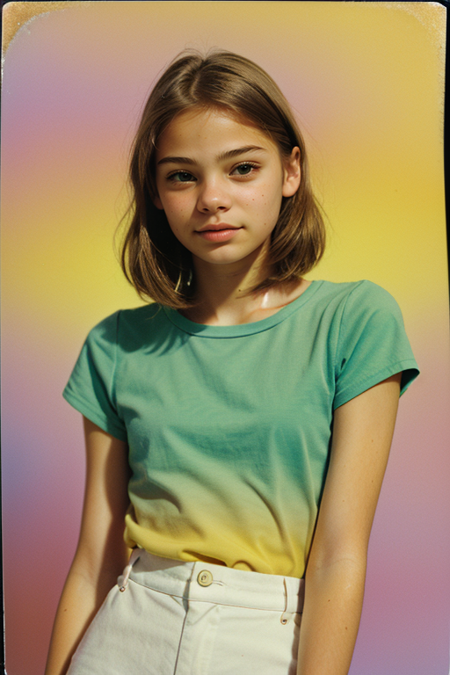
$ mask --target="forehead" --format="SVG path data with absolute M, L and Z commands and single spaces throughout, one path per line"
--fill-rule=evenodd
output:
M 268 135 L 249 119 L 238 115 L 232 111 L 219 109 L 199 109 L 195 108 L 178 114 L 160 135 L 157 144 L 157 157 L 167 153 L 173 154 L 173 151 L 177 148 L 176 154 L 183 154 L 179 152 L 184 148 L 192 151 L 207 151 L 214 155 L 218 151 L 228 150 L 239 146 L 256 145 L 270 151 L 278 151 L 277 146 Z

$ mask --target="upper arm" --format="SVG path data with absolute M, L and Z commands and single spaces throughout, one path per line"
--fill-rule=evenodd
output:
M 389 454 L 397 413 L 401 372 L 369 389 L 335 410 L 330 461 L 308 566 L 317 569 L 335 560 L 345 558 L 361 561 L 365 561 L 371 528 Z
M 123 538 L 125 514 L 129 504 L 128 491 L 129 469 L 127 444 L 105 432 L 85 417 L 84 425 L 86 444 L 86 483 L 80 537 L 75 560 L 81 566 L 85 565 L 94 576 L 110 571 L 112 575 L 118 574 L 126 561 L 127 551 Z

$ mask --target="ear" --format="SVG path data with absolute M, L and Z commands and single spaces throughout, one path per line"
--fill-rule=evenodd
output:
M 289 157 L 283 159 L 283 176 L 282 197 L 291 197 L 296 193 L 300 185 L 301 180 L 300 157 L 300 151 L 298 147 L 294 147 Z

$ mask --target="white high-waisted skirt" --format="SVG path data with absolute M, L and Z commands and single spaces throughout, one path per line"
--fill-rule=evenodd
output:
M 127 566 L 92 622 L 74 655 L 67 675 L 295 675 L 304 587 L 303 580 L 293 578 L 232 569 L 204 562 L 185 562 L 157 557 L 139 549 L 135 549 Z

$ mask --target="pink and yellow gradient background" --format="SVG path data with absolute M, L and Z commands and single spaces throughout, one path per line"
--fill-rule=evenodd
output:
M 442 134 L 445 8 L 434 3 L 257 2 L 88 2 L 84 3 L 51 3 L 56 10 L 41 14 L 21 27 L 7 48 L 4 65 L 2 139 L 3 294 L 3 422 L 4 560 L 6 619 L 6 664 L 9 675 L 37 675 L 42 672 L 57 600 L 76 545 L 83 490 L 84 453 L 80 417 L 60 396 L 88 329 L 115 309 L 141 304 L 123 278 L 112 248 L 113 233 L 128 199 L 124 182 L 128 148 L 146 96 L 161 70 L 183 48 L 223 47 L 254 59 L 274 77 L 297 112 L 305 134 L 317 191 L 331 222 L 328 253 L 311 277 L 340 281 L 367 278 L 387 288 L 398 300 L 422 375 L 402 400 L 392 453 L 371 540 L 366 599 L 351 675 L 443 675 L 448 673 L 450 585 L 449 490 L 449 343 Z M 5 8 L 4 21 L 10 27 L 20 9 L 32 3 L 12 3 Z

